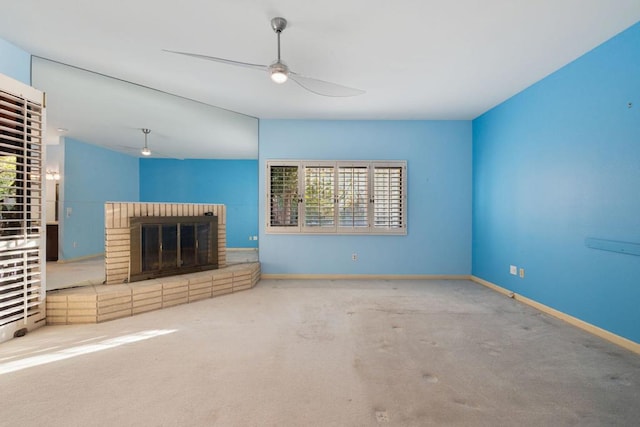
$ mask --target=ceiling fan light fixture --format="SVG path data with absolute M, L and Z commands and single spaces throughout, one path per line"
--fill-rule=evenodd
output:
M 283 84 L 288 80 L 289 70 L 286 64 L 280 61 L 273 63 L 269 68 L 270 76 L 272 81 L 278 84 Z
M 151 150 L 147 147 L 143 147 L 141 150 L 141 154 L 145 156 L 150 156 L 151 154 Z

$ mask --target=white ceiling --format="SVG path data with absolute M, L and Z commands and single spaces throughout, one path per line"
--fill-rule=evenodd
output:
M 0 36 L 31 54 L 258 118 L 365 119 L 472 119 L 549 74 L 640 20 L 640 1 L 636 0 L 410 0 L 400 1 L 364 0 L 325 0 L 319 3 L 296 0 L 194 0 L 170 1 L 144 0 L 76 1 L 0 0 Z M 348 98 L 331 98 L 310 94 L 292 82 L 277 86 L 258 71 L 162 52 L 163 49 L 187 51 L 252 63 L 269 64 L 276 58 L 276 38 L 268 23 L 273 16 L 284 16 L 290 23 L 282 35 L 282 57 L 296 73 L 365 90 L 365 95 Z M 49 116 L 52 126 L 69 128 L 69 136 L 74 136 L 74 114 L 98 98 L 113 96 L 111 88 L 96 83 L 90 96 L 78 99 L 73 79 L 56 79 L 39 88 L 49 92 Z M 138 145 L 142 139 L 141 126 L 153 129 L 161 129 L 167 118 L 142 117 L 137 122 L 135 110 L 127 112 L 127 121 L 107 115 L 94 117 L 95 131 L 85 131 L 84 141 L 105 145 Z M 180 130 L 171 125 L 158 132 L 166 141 L 167 155 L 175 157 L 214 156 L 213 144 L 234 144 L 233 140 L 203 142 L 190 132 L 189 115 L 180 118 Z M 131 135 L 106 138 L 111 128 L 129 128 Z M 63 113 L 51 97 L 55 91 L 59 105 L 77 104 Z M 73 99 L 65 100 L 66 92 L 76 93 Z M 257 156 L 257 135 L 252 156 Z

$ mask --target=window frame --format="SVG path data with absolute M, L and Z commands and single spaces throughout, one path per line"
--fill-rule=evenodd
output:
M 407 235 L 407 201 L 408 197 L 407 168 L 407 161 L 403 160 L 374 161 L 370 160 L 357 160 L 353 161 L 335 160 L 267 160 L 265 180 L 266 189 L 265 208 L 265 233 L 270 234 L 302 234 L 313 235 L 317 234 L 378 235 Z M 333 208 L 333 223 L 325 226 L 308 225 L 307 220 L 308 207 L 305 201 L 309 198 L 307 190 L 307 170 L 312 168 L 333 168 L 332 175 L 333 179 L 330 185 L 332 189 L 329 196 L 325 197 L 325 204 L 329 198 Z M 272 193 L 272 168 L 297 167 L 297 173 L 297 196 L 297 204 L 295 210 L 297 217 L 297 224 L 273 225 L 272 220 L 274 212 L 273 200 L 278 200 L 278 192 Z M 357 169 L 362 168 L 366 169 L 366 182 L 363 187 L 360 176 L 357 191 L 361 192 L 366 187 L 366 216 L 362 215 L 363 204 L 359 203 L 360 221 L 366 217 L 366 225 L 362 226 L 341 224 L 341 209 L 344 198 L 344 185 L 341 189 L 344 170 L 350 168 Z M 400 224 L 396 226 L 376 226 L 376 188 L 375 171 L 381 168 L 399 169 L 401 173 L 399 178 L 400 182 L 399 187 L 396 191 L 396 200 L 391 200 L 393 209 L 386 213 L 399 219 Z M 325 185 L 325 191 L 318 190 L 314 194 L 327 193 Z M 318 206 L 322 206 L 322 200 L 318 200 Z

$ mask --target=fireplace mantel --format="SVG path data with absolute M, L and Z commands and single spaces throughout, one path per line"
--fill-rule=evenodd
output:
M 131 218 L 150 217 L 200 217 L 211 214 L 217 217 L 217 234 L 218 268 L 226 267 L 226 205 L 199 204 L 153 203 L 106 202 L 105 207 L 105 270 L 106 284 L 118 284 L 130 282 L 131 278 L 131 254 L 130 250 Z

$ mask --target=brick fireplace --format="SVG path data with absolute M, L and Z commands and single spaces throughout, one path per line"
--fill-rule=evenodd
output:
M 106 284 L 119 284 L 131 281 L 132 272 L 131 263 L 131 218 L 152 217 L 202 217 L 206 215 L 212 215 L 217 217 L 217 268 L 226 267 L 226 205 L 215 204 L 144 203 L 108 202 L 105 205 L 105 268 Z

